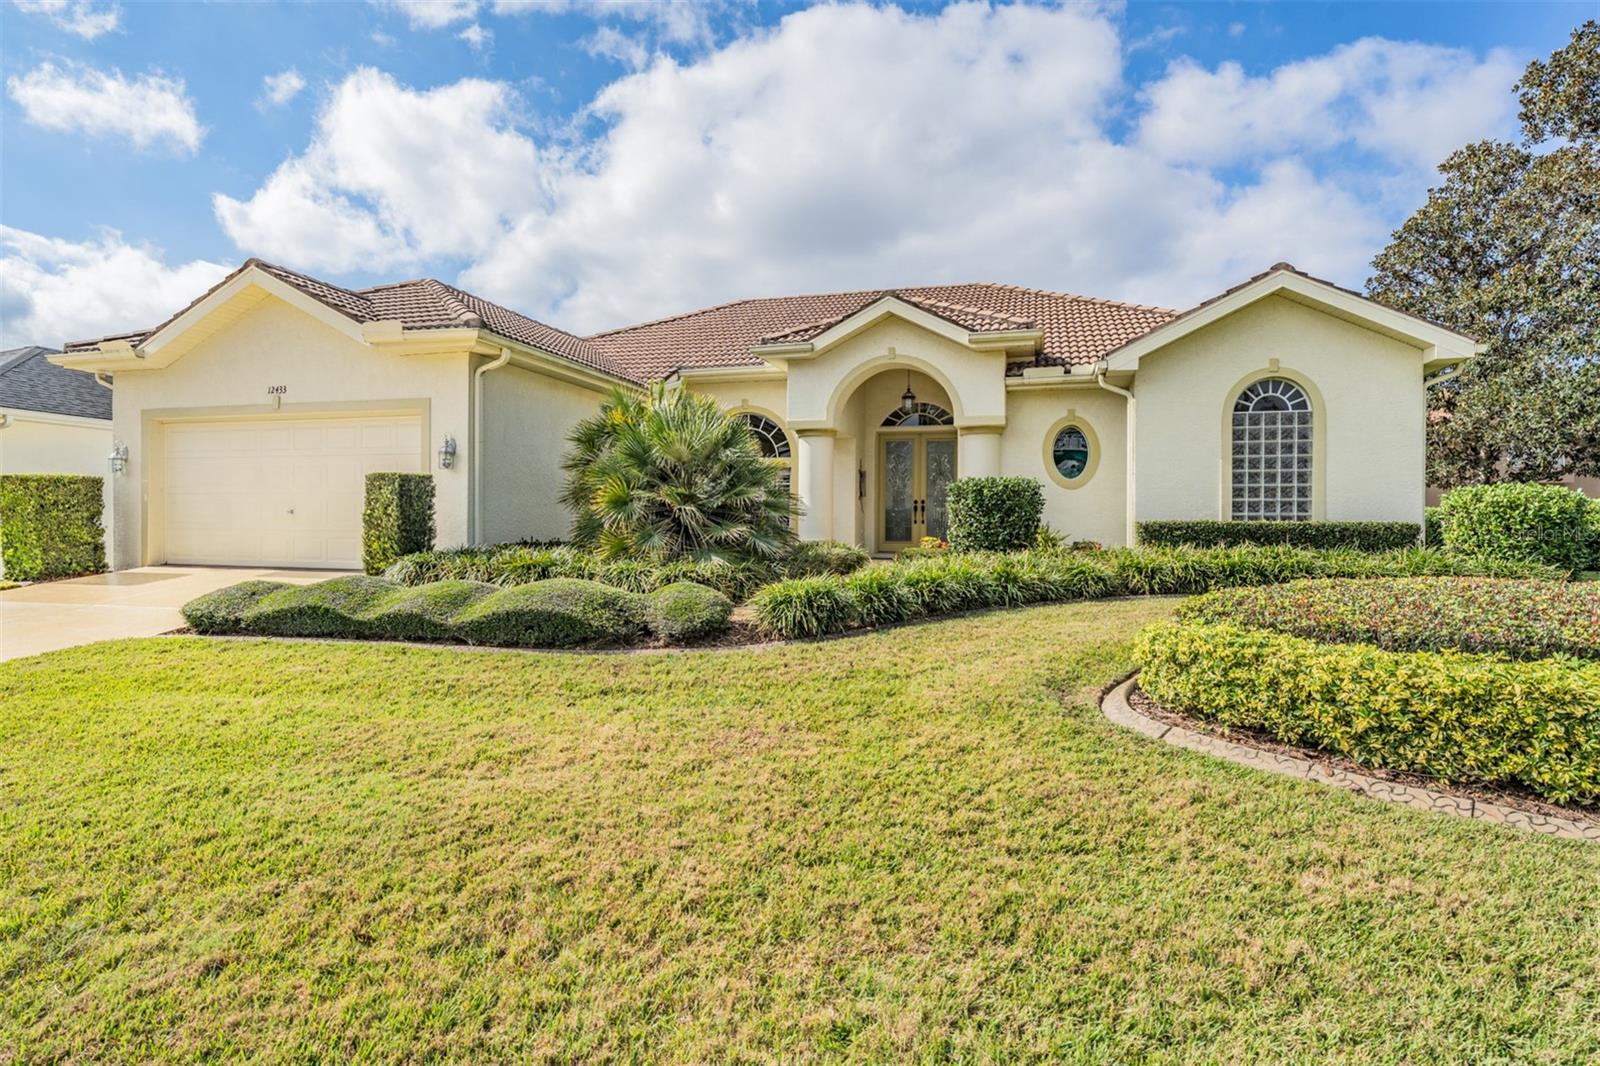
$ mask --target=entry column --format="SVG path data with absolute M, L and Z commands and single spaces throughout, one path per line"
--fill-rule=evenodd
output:
M 1000 472 L 1000 436 L 1004 428 L 1000 426 L 959 427 L 958 470 L 960 477 L 997 476 Z
M 800 502 L 803 510 L 799 520 L 799 535 L 801 540 L 814 541 L 832 539 L 832 492 L 834 445 L 834 430 L 800 430 L 798 455 Z

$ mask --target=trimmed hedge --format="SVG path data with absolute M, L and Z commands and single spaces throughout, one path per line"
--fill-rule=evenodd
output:
M 388 472 L 379 472 L 366 475 L 363 517 L 363 560 L 366 574 L 380 575 L 401 556 L 432 550 L 435 538 L 434 483 L 431 475 Z
M 1180 619 L 1203 622 L 1224 622 L 1334 643 L 1369 643 L 1387 650 L 1456 650 L 1479 653 L 1496 653 L 1519 659 L 1545 658 L 1560 654 L 1600 660 L 1600 584 L 1475 578 L 1403 578 L 1390 579 L 1298 581 L 1274 587 L 1216 591 L 1182 604 L 1177 612 Z
M 188 625 L 200 633 L 422 641 L 452 641 L 509 646 L 558 647 L 639 642 L 649 631 L 670 644 L 707 639 L 727 630 L 732 604 L 726 597 L 704 586 L 686 583 L 668 586 L 648 596 L 592 581 L 558 578 L 510 587 L 453 579 L 416 586 L 400 586 L 380 578 L 354 574 L 304 586 L 253 580 L 205 595 L 183 606 Z
M 1416 523 L 1367 521 L 1308 521 L 1258 522 L 1208 520 L 1152 520 L 1135 523 L 1139 545 L 1157 547 L 1184 546 L 1201 547 L 1282 545 L 1320 549 L 1347 548 L 1371 552 L 1399 550 L 1417 546 L 1423 530 Z
M 709 587 L 691 582 L 678 582 L 660 588 L 650 595 L 647 610 L 648 626 L 654 634 L 668 643 L 677 644 L 693 643 L 720 635 L 727 630 L 733 607 L 732 601 L 725 595 Z
M 1415 548 L 1401 552 L 1369 553 L 1348 549 L 1321 551 L 1286 547 L 1170 548 L 1058 552 L 988 553 L 937 552 L 890 564 L 876 565 L 846 577 L 825 577 L 779 582 L 760 589 L 749 601 L 764 632 L 780 638 L 808 638 L 865 626 L 972 609 L 1138 594 L 1192 594 L 1225 587 L 1275 584 L 1307 577 L 1392 577 L 1437 575 L 1498 576 L 1556 579 L 1561 572 L 1534 564 L 1497 563 Z
M 1443 543 L 1442 532 L 1442 517 L 1441 510 L 1438 506 L 1424 507 L 1423 542 L 1424 546 L 1431 548 L 1441 547 Z
M 1553 801 L 1591 803 L 1600 800 L 1600 665 L 1556 658 L 1529 662 L 1455 652 L 1390 652 L 1359 644 L 1323 644 L 1284 634 L 1245 629 L 1233 624 L 1158 623 L 1139 639 L 1140 685 L 1157 702 L 1224 725 L 1263 731 L 1283 742 L 1335 751 L 1365 766 L 1423 773 L 1447 780 L 1519 785 Z
M 1570 571 L 1584 569 L 1591 557 L 1590 501 L 1583 495 L 1563 486 L 1522 483 L 1504 483 L 1457 488 L 1446 494 L 1440 502 L 1444 545 L 1451 550 L 1495 559 L 1540 562 Z
M 102 479 L 98 477 L 66 475 L 0 474 L 0 561 L 7 579 L 21 581 L 70 577 L 105 570 Z
M 1015 551 L 1032 547 L 1037 537 L 1043 508 L 1043 488 L 1037 479 L 1022 477 L 967 477 L 954 480 L 948 486 L 949 545 L 955 551 Z
M 495 545 L 413 553 L 397 560 L 382 574 L 386 579 L 405 585 L 418 585 L 441 580 L 458 579 L 512 586 L 559 577 L 591 580 L 636 592 L 651 592 L 669 585 L 686 581 L 713 588 L 736 602 L 744 600 L 755 589 L 778 578 L 850 573 L 869 561 L 864 549 L 835 542 L 803 542 L 775 563 L 752 561 L 734 564 L 718 560 L 664 560 L 634 559 L 605 562 L 589 552 L 566 546 Z

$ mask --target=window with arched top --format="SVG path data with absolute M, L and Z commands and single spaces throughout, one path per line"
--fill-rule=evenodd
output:
M 782 427 L 772 419 L 754 412 L 743 412 L 735 415 L 750 431 L 756 440 L 763 456 L 781 463 L 779 482 L 784 492 L 792 494 L 792 451 L 789 437 Z
M 912 405 L 909 411 L 901 407 L 894 408 L 882 422 L 882 427 L 899 428 L 910 428 L 928 426 L 953 426 L 953 416 L 948 410 L 936 404 L 924 402 L 917 402 Z
M 1287 379 L 1269 377 L 1248 384 L 1235 399 L 1232 414 L 1232 490 L 1231 515 L 1234 520 L 1251 521 L 1309 520 L 1312 516 L 1313 466 L 1313 409 L 1304 389 Z

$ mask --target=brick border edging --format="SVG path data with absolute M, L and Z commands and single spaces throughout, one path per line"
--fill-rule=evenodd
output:
M 1464 795 L 1441 792 L 1343 770 L 1323 761 L 1280 753 L 1224 739 L 1151 718 L 1132 708 L 1127 694 L 1137 685 L 1137 673 L 1107 689 L 1099 705 L 1107 720 L 1157 740 L 1259 770 L 1340 787 L 1376 799 L 1429 811 L 1470 818 L 1557 837 L 1600 843 L 1600 823 L 1548 815 L 1492 803 Z

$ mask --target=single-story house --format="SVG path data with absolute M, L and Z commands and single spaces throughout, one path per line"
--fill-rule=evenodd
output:
M 564 536 L 570 520 L 558 501 L 565 437 L 611 387 L 665 380 L 712 396 L 751 425 L 767 452 L 790 467 L 802 538 L 850 541 L 884 554 L 946 531 L 945 487 L 957 475 L 1035 476 L 1046 486 L 1045 520 L 1067 537 L 1126 544 L 1138 519 L 1421 520 L 1424 494 L 1425 377 L 1474 355 L 1473 339 L 1280 264 L 1195 307 L 1180 311 L 999 284 L 962 284 L 743 300 L 595 335 L 575 336 L 431 278 L 351 291 L 253 258 L 157 328 L 67 345 L 57 364 L 114 377 L 114 432 L 128 462 L 115 483 L 114 567 L 170 562 L 350 568 L 359 562 L 363 474 L 384 469 L 435 473 L 440 544 Z
M 0 474 L 70 474 L 107 477 L 109 456 L 112 446 L 112 395 L 109 385 L 98 383 L 93 375 L 64 369 L 48 360 L 57 351 L 37 345 L 0 352 Z M 109 518 L 110 490 L 107 486 L 107 497 Z

